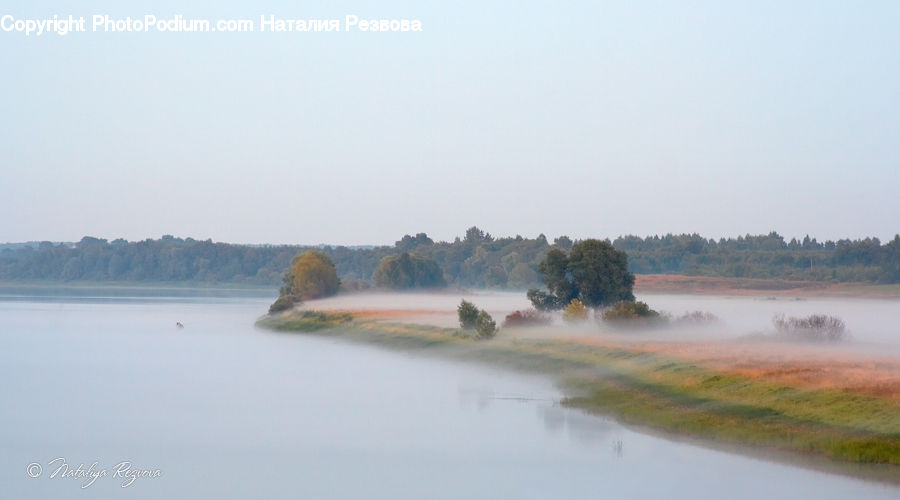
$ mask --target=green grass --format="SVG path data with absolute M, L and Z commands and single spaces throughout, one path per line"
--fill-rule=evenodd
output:
M 353 319 L 351 315 L 347 314 L 319 312 L 317 311 L 290 311 L 279 315 L 271 315 L 263 318 L 256 323 L 260 326 L 278 331 L 313 332 L 322 330 L 331 329 L 350 323 Z
M 454 329 L 404 324 L 391 324 L 355 319 L 346 314 L 294 311 L 260 319 L 260 326 L 283 331 L 301 331 L 340 336 L 397 349 L 418 350 L 455 358 L 550 374 L 560 378 L 571 396 L 562 401 L 564 405 L 613 416 L 622 421 L 677 434 L 735 444 L 822 457 L 843 463 L 900 465 L 900 403 L 890 399 L 833 390 L 817 390 L 786 386 L 719 372 L 688 362 L 630 348 L 589 345 L 572 341 L 538 340 L 505 340 L 477 341 Z

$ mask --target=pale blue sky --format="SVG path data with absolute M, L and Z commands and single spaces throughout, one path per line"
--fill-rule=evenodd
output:
M 154 2 L 3 2 L 0 13 L 24 17 L 107 14 L 259 19 L 260 13 L 289 18 L 419 18 L 423 33 L 83 34 L 32 36 L 0 32 L 0 241 L 77 240 L 83 236 L 140 239 L 168 234 L 231 242 L 389 244 L 406 233 L 425 232 L 437 239 L 451 239 L 473 224 L 498 235 L 597 237 L 695 231 L 712 238 L 776 230 L 788 237 L 810 234 L 821 240 L 872 235 L 888 239 L 900 228 L 900 1 L 487 2 L 246 2 L 246 7 L 218 2 Z

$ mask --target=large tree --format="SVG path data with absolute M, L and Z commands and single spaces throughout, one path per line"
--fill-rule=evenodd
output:
M 303 253 L 293 259 L 289 273 L 285 278 L 285 286 L 282 290 L 282 295 L 289 295 L 298 301 L 303 300 L 310 300 L 325 297 L 336 294 L 339 290 L 340 284 L 333 262 L 322 252 L 315 250 L 311 250 Z
M 623 300 L 633 300 L 634 275 L 628 271 L 626 253 L 617 250 L 607 241 L 589 239 L 574 244 L 569 254 L 560 249 L 551 249 L 539 266 L 540 274 L 550 293 L 534 289 L 529 290 L 528 297 L 536 308 L 543 310 L 562 308 L 574 299 L 579 299 L 584 305 L 594 308 L 613 304 Z
M 543 282 L 552 294 L 558 298 L 562 305 L 566 305 L 573 299 L 578 297 L 578 286 L 573 277 L 570 267 L 570 260 L 568 255 L 564 251 L 554 248 L 549 251 L 543 261 L 540 263 L 538 268 Z
M 574 245 L 569 255 L 569 271 L 578 289 L 578 297 L 586 306 L 595 307 L 610 305 L 623 300 L 634 300 L 634 296 L 632 291 L 635 279 L 633 274 L 628 271 L 627 258 L 626 253 L 615 249 L 610 242 L 593 239 L 587 239 Z

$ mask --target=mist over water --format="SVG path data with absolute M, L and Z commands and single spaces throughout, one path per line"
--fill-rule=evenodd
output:
M 679 443 L 630 431 L 615 422 L 559 407 L 560 392 L 546 378 L 372 348 L 321 337 L 260 331 L 252 326 L 270 300 L 247 297 L 173 297 L 119 302 L 100 298 L 0 299 L 0 384 L 7 402 L 0 410 L 0 485 L 8 498 L 269 498 L 558 498 L 571 497 L 642 498 L 897 498 L 897 487 L 860 481 Z M 126 459 L 141 467 L 161 469 L 162 477 L 139 479 L 124 491 L 120 481 L 106 477 L 82 491 L 80 480 L 48 478 L 47 461 L 64 456 L 71 465 L 96 461 L 104 468 Z M 527 306 L 513 294 L 479 294 L 467 298 L 494 311 Z M 405 296 L 399 306 L 430 308 L 460 301 L 457 295 Z M 34 461 L 44 465 L 44 476 L 29 478 L 25 467 Z M 371 296 L 369 305 L 390 299 Z

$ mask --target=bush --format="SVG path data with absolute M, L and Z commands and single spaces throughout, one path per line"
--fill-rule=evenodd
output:
M 563 320 L 569 323 L 583 322 L 587 319 L 588 315 L 587 309 L 579 299 L 573 299 L 565 309 L 563 312 Z
M 461 328 L 469 330 L 476 328 L 476 325 L 479 314 L 479 310 L 474 304 L 463 299 L 458 307 L 458 317 Z
M 534 309 L 528 309 L 521 311 L 516 311 L 506 316 L 502 326 L 507 327 L 526 327 L 544 325 L 550 324 L 552 320 L 549 316 Z
M 674 323 L 680 325 L 707 325 L 717 323 L 721 320 L 717 316 L 711 313 L 702 311 L 693 311 L 691 312 L 687 312 L 673 320 Z
M 791 317 L 787 318 L 782 314 L 773 316 L 773 323 L 778 333 L 787 338 L 807 341 L 832 342 L 844 340 L 847 335 L 845 323 L 840 318 L 824 315 L 811 315 L 805 318 Z
M 487 312 L 482 310 L 478 313 L 476 323 L 476 329 L 479 339 L 488 339 L 492 338 L 496 335 L 497 329 L 495 321 L 492 318 Z
M 270 305 L 269 310 L 269 314 L 273 314 L 279 312 L 291 309 L 296 303 L 292 296 L 283 295 L 278 297 L 274 303 Z
M 616 304 L 602 313 L 601 318 L 603 321 L 615 323 L 621 326 L 638 327 L 653 326 L 666 323 L 667 319 L 658 312 L 650 308 L 645 302 L 639 301 L 623 301 Z

